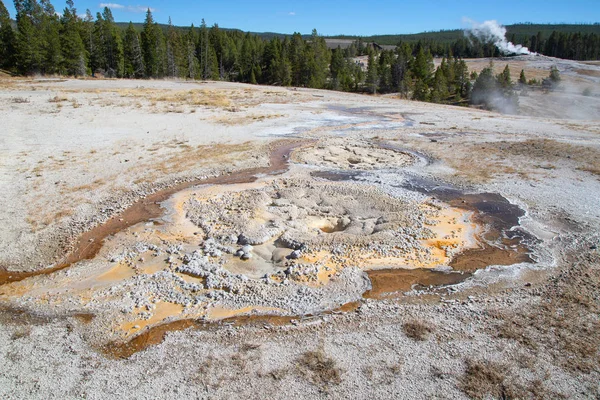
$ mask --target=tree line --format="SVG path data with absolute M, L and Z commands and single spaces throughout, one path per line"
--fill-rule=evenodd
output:
M 485 83 L 476 81 L 477 76 L 469 73 L 466 63 L 450 50 L 438 67 L 434 67 L 433 56 L 437 50 L 428 42 L 401 43 L 393 50 L 383 50 L 372 43 L 368 44 L 359 39 L 347 48 L 329 49 L 323 37 L 313 30 L 312 35 L 305 38 L 298 33 L 283 38 L 276 36 L 266 40 L 257 35 L 234 30 L 223 30 L 216 24 L 209 28 L 203 21 L 199 28 L 179 29 L 171 23 L 162 27 L 154 21 L 152 12 L 148 10 L 141 32 L 131 23 L 123 30 L 115 22 L 110 8 L 105 8 L 94 17 L 89 10 L 80 18 L 72 0 L 67 0 L 62 14 L 58 14 L 49 0 L 15 0 L 16 24 L 14 28 L 4 4 L 0 1 L 0 68 L 24 75 L 39 74 L 56 74 L 72 76 L 102 75 L 106 77 L 155 79 L 170 78 L 222 80 L 258 84 L 319 88 L 355 92 L 384 93 L 399 93 L 402 97 L 416 100 L 460 105 L 472 102 L 491 107 L 488 103 L 476 100 L 483 87 L 499 86 L 507 97 L 511 97 L 512 83 L 509 77 L 488 79 L 489 70 L 480 79 L 487 78 Z M 473 82 L 476 88 L 473 96 Z
M 507 40 L 515 44 L 519 44 L 529 48 L 533 52 L 549 56 L 577 60 L 600 60 L 600 24 L 588 25 L 546 25 L 520 24 L 508 26 Z M 349 36 L 336 36 L 335 38 L 355 39 L 365 41 L 373 41 L 380 44 L 399 45 L 406 43 L 414 47 L 418 45 L 427 47 L 435 57 L 452 57 L 469 58 L 498 57 L 502 55 L 493 43 L 482 42 L 476 38 L 466 38 L 462 30 L 447 30 L 449 31 L 429 32 L 407 35 L 391 35 L 373 36 L 366 38 L 360 38 Z
M 254 34 L 219 29 L 218 24 L 208 28 L 204 22 L 197 28 L 192 25 L 189 29 L 177 29 L 170 20 L 166 30 L 155 22 L 149 9 L 141 33 L 130 23 L 126 29 L 120 29 L 115 22 L 110 8 L 105 8 L 94 17 L 88 9 L 84 17 L 79 16 L 72 0 L 67 0 L 62 14 L 58 14 L 49 0 L 15 0 L 16 28 L 12 26 L 8 12 L 0 0 L 0 67 L 23 75 L 40 74 L 54 74 L 80 76 L 101 74 L 105 77 L 214 79 L 273 85 L 294 86 L 374 93 L 399 92 L 406 97 L 443 102 L 460 102 L 469 97 L 469 83 L 466 64 L 457 58 L 449 58 L 435 71 L 431 52 L 424 46 L 400 45 L 393 51 L 380 51 L 359 41 L 348 49 L 328 49 L 325 40 L 314 29 L 310 37 L 304 38 L 298 33 L 283 38 L 275 37 L 267 41 Z M 368 55 L 368 66 L 356 62 L 355 56 Z

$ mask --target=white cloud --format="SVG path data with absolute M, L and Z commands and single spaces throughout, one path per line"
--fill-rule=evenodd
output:
M 296 14 L 296 12 L 292 11 L 293 12 L 289 12 L 288 15 L 293 16 L 297 15 Z
M 145 13 L 149 8 L 151 12 L 155 12 L 155 9 L 147 6 L 137 5 L 134 6 L 130 5 L 124 5 L 116 3 L 100 3 L 99 6 L 101 8 L 107 7 L 113 9 L 121 9 L 129 12 L 138 13 Z
M 127 11 L 139 13 L 146 12 L 149 8 L 151 12 L 155 12 L 156 10 L 156 9 L 146 6 L 142 6 L 138 5 L 136 6 L 127 6 Z
M 100 3 L 99 6 L 101 8 L 105 8 L 105 7 L 113 9 L 121 9 L 125 8 L 125 6 L 120 4 L 112 3 Z

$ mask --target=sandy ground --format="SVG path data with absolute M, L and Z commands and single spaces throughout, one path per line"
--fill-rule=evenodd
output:
M 138 199 L 177 183 L 213 176 L 234 176 L 237 170 L 267 166 L 274 143 L 294 139 L 307 145 L 293 153 L 288 172 L 245 185 L 187 189 L 163 205 L 171 211 L 167 220 L 136 225 L 108 238 L 97 256 L 51 275 L 34 277 L 0 287 L 0 393 L 3 398 L 156 398 L 228 398 L 242 395 L 251 398 L 463 398 L 467 397 L 592 398 L 600 395 L 599 321 L 600 125 L 594 96 L 579 103 L 577 91 L 534 94 L 519 99 L 527 115 L 511 116 L 477 110 L 326 91 L 263 87 L 214 82 L 57 80 L 2 80 L 0 84 L 1 152 L 0 266 L 10 271 L 38 271 L 58 265 L 82 233 L 120 213 Z M 358 261 L 351 248 L 341 257 L 329 244 L 374 242 L 382 252 L 400 221 L 426 222 L 435 237 L 467 242 L 473 238 L 456 236 L 458 220 L 464 235 L 483 231 L 466 213 L 437 198 L 436 214 L 427 214 L 433 197 L 406 189 L 406 183 L 421 179 L 475 193 L 498 193 L 525 211 L 519 223 L 533 238 L 533 261 L 506 266 L 489 265 L 458 285 L 435 289 L 419 288 L 382 299 L 360 297 L 369 288 L 367 260 Z M 109 341 L 130 338 L 152 326 L 186 317 L 219 320 L 236 315 L 258 313 L 291 315 L 293 323 L 272 319 L 172 328 L 161 342 L 122 360 L 102 346 Z M 240 264 L 223 246 L 231 246 L 234 252 L 251 241 L 252 261 L 278 259 L 290 268 L 289 283 L 283 284 L 277 263 Z M 563 62 L 563 75 L 600 89 L 587 71 L 596 66 Z M 367 171 L 356 180 L 336 182 L 313 177 L 313 172 Z M 583 111 L 569 119 L 549 96 L 556 96 Z M 515 60 L 543 71 L 551 61 Z M 282 231 L 294 233 L 282 247 L 271 240 Z M 439 253 L 430 267 L 449 266 Z M 335 254 L 335 262 L 319 261 L 322 254 Z M 194 303 L 200 286 L 206 303 Z M 213 245 L 199 238 L 212 231 Z M 357 301 L 352 307 L 335 310 L 338 305 Z M 230 237 L 241 230 L 246 239 Z M 389 259 L 374 266 L 394 265 Z M 309 268 L 320 265 L 327 274 Z

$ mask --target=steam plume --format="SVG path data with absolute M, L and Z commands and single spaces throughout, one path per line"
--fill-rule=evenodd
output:
M 492 42 L 504 55 L 517 54 L 521 55 L 526 54 L 536 54 L 531 52 L 530 52 L 528 48 L 521 45 L 516 45 L 508 41 L 505 36 L 507 31 L 505 27 L 501 25 L 495 20 L 490 20 L 480 23 L 464 17 L 463 21 L 471 25 L 471 28 L 465 30 L 465 36 L 470 37 L 475 37 L 484 42 Z

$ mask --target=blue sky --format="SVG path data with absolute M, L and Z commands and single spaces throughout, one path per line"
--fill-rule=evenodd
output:
M 141 1 L 112 0 L 105 2 L 85 0 L 75 0 L 75 6 L 82 15 L 88 7 L 94 16 L 105 4 L 110 6 L 117 22 L 142 22 L 146 8 L 151 8 L 156 22 L 166 23 L 170 15 L 175 25 L 188 26 L 193 22 L 197 27 L 203 17 L 209 26 L 217 22 L 220 27 L 241 29 L 245 31 L 291 33 L 295 32 L 308 33 L 315 27 L 322 35 L 348 34 L 361 35 L 407 33 L 464 28 L 463 17 L 481 22 L 485 20 L 494 19 L 505 25 L 518 22 L 551 23 L 587 23 L 600 22 L 600 0 L 505 0 L 501 1 L 471 0 L 413 0 L 409 1 L 381 0 L 304 0 L 300 1 L 270 0 L 209 0 Z M 12 0 L 3 0 L 13 18 L 15 13 Z M 60 13 L 65 6 L 64 0 L 51 2 Z

